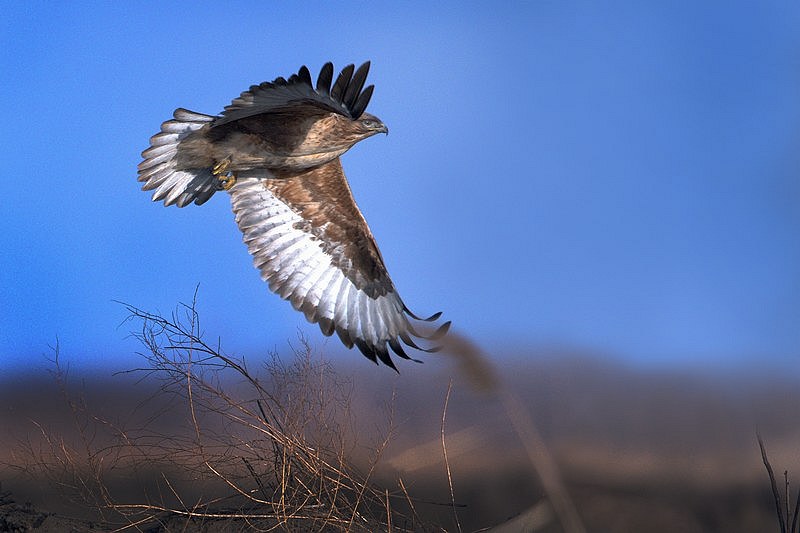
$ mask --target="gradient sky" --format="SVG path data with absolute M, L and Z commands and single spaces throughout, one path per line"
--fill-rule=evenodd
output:
M 356 198 L 372 228 L 400 294 L 417 313 L 441 311 L 482 347 L 562 345 L 607 353 L 638 364 L 719 366 L 758 363 L 781 369 L 795 369 L 800 350 L 800 4 L 790 2 L 629 2 L 271 4 L 264 2 L 196 3 L 68 3 L 4 2 L 0 24 L 0 101 L 4 114 L 0 137 L 2 192 L 0 204 L 0 370 L 46 367 L 44 357 L 58 338 L 63 356 L 79 368 L 126 368 L 137 364 L 121 300 L 151 311 L 171 312 L 177 302 L 190 300 L 197 284 L 204 328 L 231 350 L 249 354 L 282 347 L 301 330 L 316 344 L 324 337 L 259 281 L 223 194 L 202 206 L 179 209 L 152 203 L 136 181 L 136 166 L 149 138 L 178 106 L 214 114 L 251 84 L 291 74 L 304 63 L 315 73 L 329 59 L 338 67 L 371 59 L 375 92 L 369 110 L 383 119 L 392 133 L 364 141 L 344 156 L 343 163 Z

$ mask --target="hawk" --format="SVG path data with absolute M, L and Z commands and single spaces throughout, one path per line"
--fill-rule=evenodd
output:
M 357 69 L 348 64 L 333 81 L 333 63 L 323 65 L 315 85 L 305 65 L 289 77 L 254 85 L 231 102 L 220 115 L 212 116 L 179 108 L 152 138 L 138 167 L 138 181 L 144 183 L 142 190 L 153 191 L 152 200 L 180 207 L 205 204 L 218 190 L 229 193 L 235 218 L 256 267 L 271 290 L 290 303 L 312 323 L 317 323 L 326 337 L 336 333 L 347 348 L 355 346 L 374 363 L 380 361 L 397 371 L 388 350 L 405 359 L 410 359 L 402 345 L 432 353 L 437 347 L 422 348 L 414 338 L 434 340 L 445 334 L 451 322 L 444 323 L 433 332 L 421 333 L 413 321 L 435 322 L 441 313 L 423 319 L 411 312 L 397 293 L 370 229 L 355 202 L 339 157 L 361 140 L 389 130 L 381 120 L 365 111 L 375 86 L 364 87 L 370 64 L 366 62 Z

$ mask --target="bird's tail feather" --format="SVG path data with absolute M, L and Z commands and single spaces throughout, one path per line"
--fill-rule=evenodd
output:
M 138 166 L 138 181 L 144 182 L 142 189 L 146 191 L 154 190 L 152 201 L 163 201 L 165 206 L 175 204 L 181 208 L 192 202 L 199 205 L 207 201 L 217 190 L 218 181 L 209 168 L 177 169 L 177 157 L 179 143 L 190 134 L 212 121 L 214 117 L 180 108 L 174 111 L 174 118 L 163 123 L 160 132 L 150 138 L 150 147 L 142 153 L 143 160 Z

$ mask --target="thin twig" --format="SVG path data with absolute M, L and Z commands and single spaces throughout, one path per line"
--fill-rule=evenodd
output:
M 759 445 L 763 462 L 768 473 L 779 523 L 781 533 L 786 533 L 786 520 L 783 514 L 780 494 L 777 485 L 773 470 L 767 456 L 764 443 L 760 435 L 757 432 L 757 438 Z
M 401 477 L 398 477 L 398 482 L 401 489 L 407 501 L 412 512 L 413 517 L 417 521 L 419 521 L 419 517 L 417 513 L 416 509 Z
M 785 514 L 786 520 L 788 525 L 789 515 L 789 504 L 790 506 L 789 500 L 790 488 L 789 483 L 788 470 L 784 470 L 784 492 Z
M 585 528 L 561 478 L 558 468 L 538 430 L 520 400 L 507 388 L 503 388 L 501 394 L 502 400 L 512 425 L 522 441 L 525 447 L 530 459 L 538 474 L 544 490 L 565 532 L 570 533 L 585 533 Z
M 268 495 L 263 483 L 260 478 L 256 473 L 253 467 L 246 457 L 242 456 L 241 458 L 252 477 L 258 486 L 263 498 L 268 500 Z
M 441 440 L 448 481 L 453 512 L 458 531 L 461 532 L 462 530 L 457 511 L 454 494 L 454 489 L 452 481 L 451 472 L 447 454 L 447 449 L 445 439 L 445 426 L 448 403 L 452 388 L 452 378 L 449 382 L 444 405 L 441 422 Z
M 392 533 L 393 529 L 392 524 L 392 515 L 390 503 L 389 498 L 389 493 L 388 489 L 385 489 L 385 501 L 386 511 L 387 529 L 387 533 Z

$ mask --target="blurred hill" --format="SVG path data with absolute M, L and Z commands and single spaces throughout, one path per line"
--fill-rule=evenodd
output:
M 756 427 L 761 432 L 777 473 L 788 470 L 792 487 L 798 485 L 792 476 L 800 476 L 800 389 L 795 381 L 749 375 L 719 377 L 689 373 L 637 370 L 598 358 L 564 353 L 534 354 L 498 357 L 500 382 L 521 398 L 548 444 L 588 530 L 615 532 L 640 531 L 763 531 L 775 529 L 774 507 L 755 438 Z M 537 503 L 544 497 L 535 472 L 501 402 L 492 393 L 476 391 L 446 357 L 430 356 L 424 365 L 404 365 L 399 375 L 371 366 L 352 354 L 336 354 L 334 362 L 337 372 L 350 378 L 354 391 L 352 407 L 360 444 L 354 451 L 357 464 L 372 452 L 367 443 L 384 429 L 392 411 L 392 440 L 381 460 L 377 477 L 393 490 L 399 475 L 412 495 L 435 504 L 420 504 L 418 510 L 431 520 L 454 529 L 452 509 L 447 505 L 449 494 L 441 447 L 441 423 L 448 380 L 454 379 L 447 415 L 446 436 L 456 502 L 466 505 L 458 513 L 466 531 L 500 523 Z M 0 462 L 0 479 L 17 501 L 30 501 L 36 508 L 75 513 L 75 508 L 55 497 L 60 491 L 8 467 L 21 459 L 12 453 L 22 440 L 38 438 L 38 425 L 70 433 L 70 411 L 55 383 L 47 376 L 5 376 L 0 384 Z M 153 406 L 145 410 L 141 403 L 157 391 L 157 382 L 121 375 L 112 377 L 74 376 L 69 389 L 100 417 L 135 424 L 137 416 L 145 420 Z M 170 414 L 155 423 L 165 432 L 185 427 L 186 410 L 178 405 L 163 405 Z

